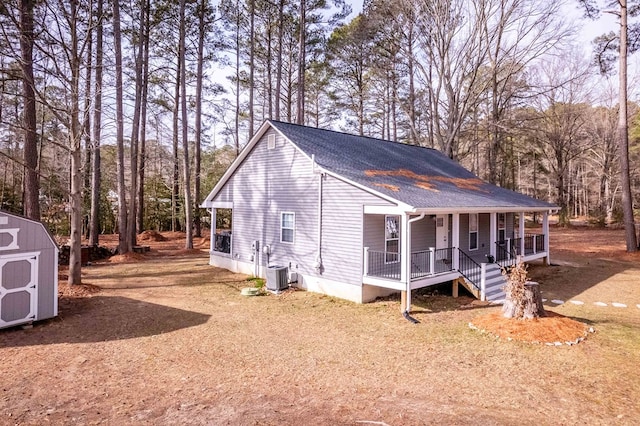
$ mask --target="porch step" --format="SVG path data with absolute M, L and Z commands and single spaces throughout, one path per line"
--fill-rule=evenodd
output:
M 494 263 L 486 265 L 485 288 L 485 300 L 494 303 L 504 303 L 505 295 L 503 288 L 506 284 L 506 280 L 502 273 L 499 265 Z

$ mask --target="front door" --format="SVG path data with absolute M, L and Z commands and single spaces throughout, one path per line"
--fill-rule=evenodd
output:
M 449 247 L 448 241 L 449 217 L 448 215 L 436 215 L 436 249 L 441 249 Z

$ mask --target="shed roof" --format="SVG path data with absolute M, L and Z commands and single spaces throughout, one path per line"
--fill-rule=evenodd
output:
M 40 229 L 47 238 L 51 243 L 52 247 L 58 250 L 58 244 L 54 237 L 48 229 L 42 222 L 34 220 L 18 214 L 9 212 L 4 210 L 0 210 L 0 216 L 10 217 L 19 222 L 28 223 L 36 229 Z M 5 225 L 0 225 L 1 228 Z
M 417 210 L 426 209 L 455 208 L 488 208 L 493 209 L 504 208 L 544 210 L 557 208 L 556 206 L 520 193 L 494 185 L 482 180 L 455 161 L 434 149 L 309 127 L 276 121 L 270 121 L 271 125 L 309 157 L 313 157 L 315 161 L 321 168 L 413 207 Z

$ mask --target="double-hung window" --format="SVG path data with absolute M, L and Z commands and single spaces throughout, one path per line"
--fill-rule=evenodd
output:
M 506 235 L 506 214 L 504 213 L 499 213 L 498 216 L 498 241 L 501 242 L 505 241 Z
M 399 224 L 400 216 L 385 216 L 385 262 L 388 263 L 399 262 Z
M 295 213 L 289 212 L 282 212 L 281 217 L 281 242 L 290 243 L 294 243 L 295 219 Z
M 469 250 L 478 250 L 478 213 L 470 213 L 469 216 Z

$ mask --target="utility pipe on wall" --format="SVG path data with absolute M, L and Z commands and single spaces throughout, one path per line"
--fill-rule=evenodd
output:
M 325 174 L 318 169 L 315 160 L 315 156 L 316 155 L 312 154 L 312 161 L 313 173 L 318 175 L 319 180 L 318 187 L 318 206 L 317 213 L 318 217 L 317 222 L 317 255 L 314 264 L 314 268 L 320 274 L 322 267 L 322 254 L 321 256 L 322 248 L 322 212 L 323 190 L 323 178 Z
M 406 234 L 407 242 L 406 247 L 408 247 L 408 253 L 405 253 L 406 258 L 402 260 L 406 265 L 410 266 L 411 254 L 410 250 L 411 248 L 411 227 L 412 223 L 416 222 L 423 219 L 425 215 L 424 211 L 420 216 L 407 220 L 407 227 Z M 411 271 L 412 270 L 408 269 L 405 279 L 407 288 L 406 293 L 406 298 L 405 313 L 403 314 L 406 318 L 412 322 L 417 321 L 411 317 L 407 318 L 410 311 L 411 301 Z

